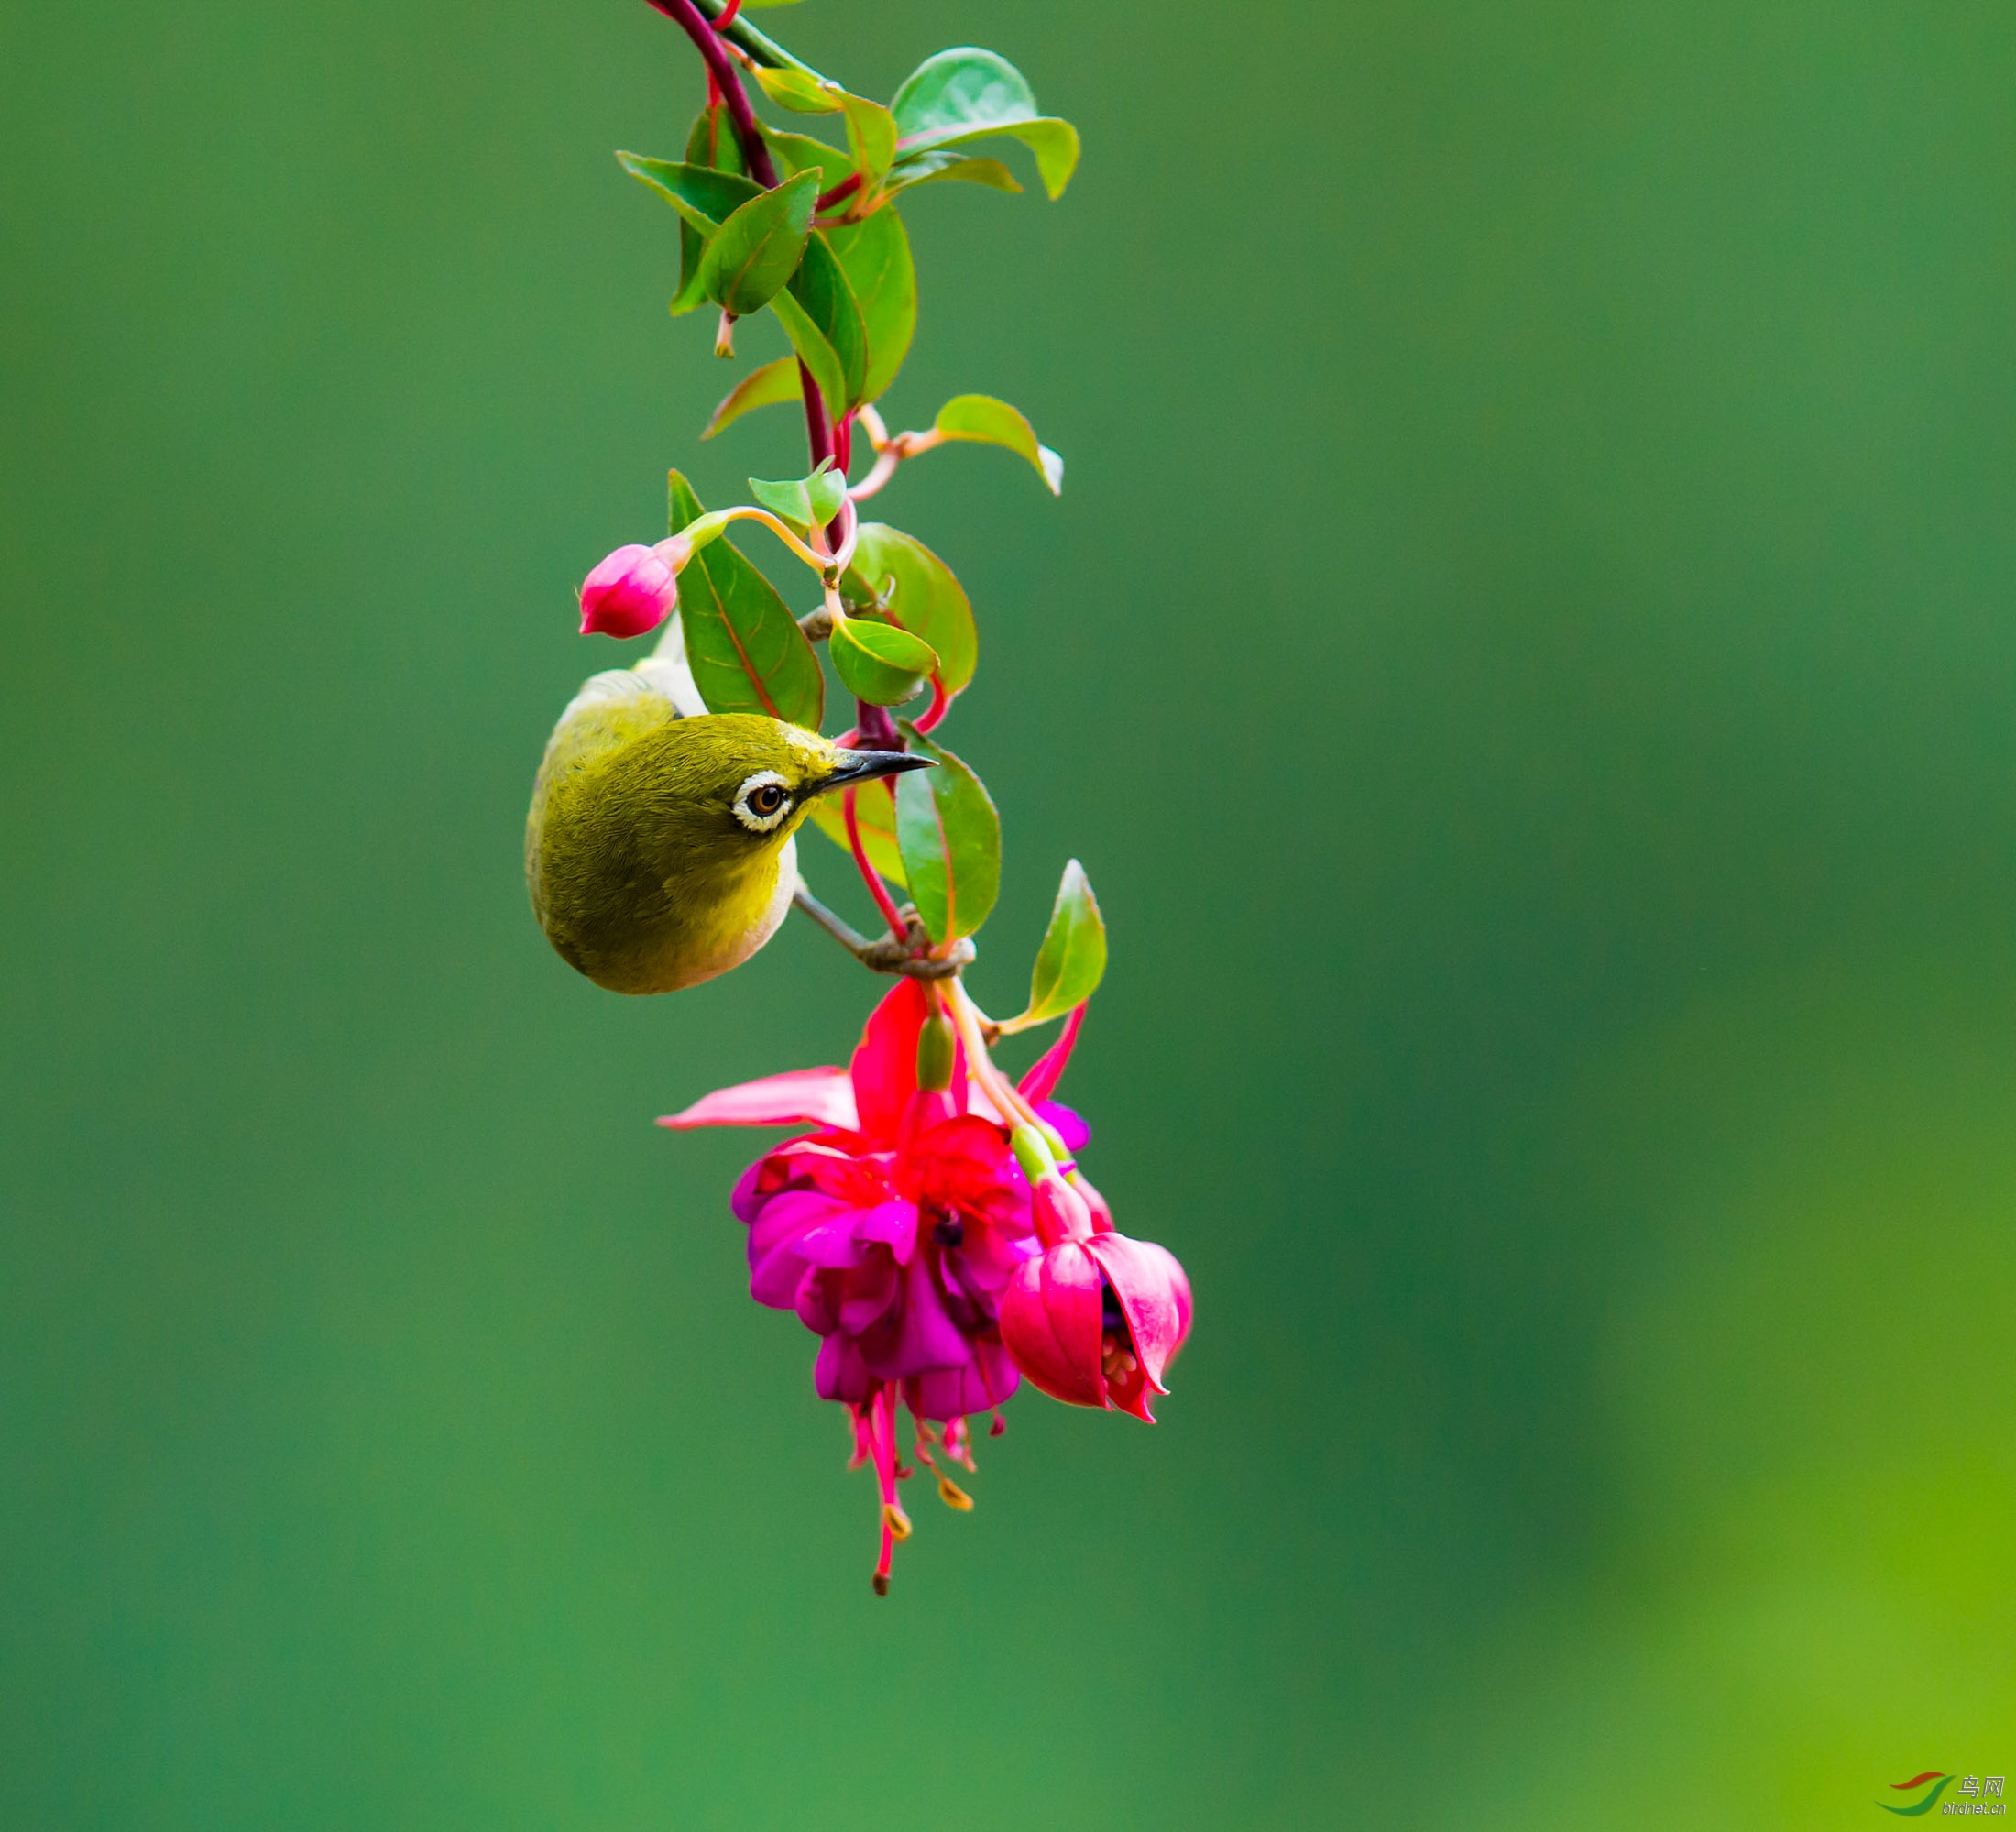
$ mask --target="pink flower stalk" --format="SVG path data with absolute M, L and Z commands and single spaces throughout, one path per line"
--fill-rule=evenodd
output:
M 580 587 L 581 632 L 628 638 L 643 634 L 662 625 L 677 606 L 677 588 L 673 541 L 652 547 L 632 543 L 616 549 L 593 569 Z
M 720 1124 L 809 1124 L 816 1129 L 770 1150 L 742 1175 L 730 1199 L 734 1215 L 747 1226 L 751 1296 L 770 1308 L 793 1311 L 821 1341 L 813 1373 L 818 1394 L 849 1407 L 857 1465 L 876 1469 L 882 1538 L 875 1588 L 886 1590 L 893 1545 L 911 1530 L 895 1486 L 906 1475 L 897 1446 L 897 1399 L 912 1413 L 919 1460 L 938 1473 L 941 1497 L 957 1508 L 972 1505 L 937 1464 L 940 1454 L 971 1468 L 970 1416 L 1000 1409 L 1025 1374 L 1056 1397 L 1149 1415 L 1146 1402 L 1189 1325 L 1189 1292 L 1179 1267 L 1162 1249 L 1113 1234 L 1105 1202 L 1074 1170 L 1047 1169 L 1032 1190 L 1006 1122 L 958 1046 L 948 1088 L 917 1085 L 918 1035 L 932 1014 L 931 993 L 904 978 L 877 1005 L 848 1069 L 801 1070 L 718 1091 L 660 1124 L 677 1130 Z M 1076 1014 L 1061 1039 L 1025 1076 L 1018 1094 L 1072 1153 L 1090 1136 L 1079 1116 L 1049 1099 L 1079 1031 Z M 1038 1306 L 1016 1339 L 1006 1334 L 1008 1307 L 1026 1287 Z M 1102 1293 L 1111 1293 L 1117 1319 L 1101 1321 Z M 1089 1332 L 1079 1285 L 1090 1291 Z

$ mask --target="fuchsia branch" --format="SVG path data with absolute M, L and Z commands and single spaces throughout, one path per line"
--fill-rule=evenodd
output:
M 711 94 L 717 91 L 726 103 L 750 176 L 767 189 L 775 189 L 780 178 L 734 61 L 718 34 L 733 22 L 742 0 L 732 0 L 712 23 L 690 0 L 646 0 L 649 5 L 679 25 L 694 43 L 707 68 Z M 809 368 L 800 360 L 798 368 L 811 467 L 834 460 L 844 477 L 849 455 L 847 422 L 836 429 L 828 415 L 824 398 Z M 903 750 L 906 743 L 883 708 L 859 701 L 859 723 L 864 742 L 874 749 Z M 886 916 L 893 908 L 887 891 L 859 847 L 853 854 L 865 883 Z M 835 197 L 843 197 L 860 183 L 858 173 L 835 190 Z M 840 540 L 838 519 L 828 532 L 835 550 Z M 891 924 L 898 936 L 904 932 L 899 918 Z
M 872 1587 L 887 1593 L 894 1548 L 913 1531 L 899 1486 L 913 1475 L 899 1444 L 899 1406 L 910 1413 L 917 1455 L 948 1508 L 973 1508 L 937 1456 L 973 1469 L 971 1418 L 1001 1408 L 1024 1378 L 1061 1400 L 1154 1420 L 1149 1404 L 1190 1326 L 1190 1288 L 1173 1256 L 1115 1231 L 1111 1208 L 1078 1168 L 1090 1129 L 1053 1098 L 1105 964 L 1105 927 L 1081 866 L 1067 864 L 1023 1012 L 996 1023 L 973 1004 L 961 977 L 995 897 L 1002 862 L 1000 815 L 970 766 L 937 742 L 901 788 L 889 882 L 871 860 L 856 787 L 840 786 L 837 828 L 889 934 L 868 941 L 796 883 L 794 902 L 869 968 L 902 976 L 871 1014 L 847 1069 L 798 1069 L 707 1095 L 663 1125 L 782 1125 L 799 1129 L 745 1171 L 729 1201 L 747 1234 L 751 1295 L 816 1334 L 815 1390 L 849 1409 L 857 1467 L 873 1467 L 879 1543 Z M 883 523 L 863 531 L 857 505 L 885 486 L 905 460 L 951 440 L 1008 446 L 1059 488 L 1062 465 L 1015 408 L 979 394 L 948 400 L 929 430 L 890 434 L 871 401 L 846 407 L 824 362 L 846 340 L 808 335 L 809 253 L 824 264 L 908 253 L 907 232 L 890 201 L 937 166 L 903 155 L 999 131 L 1028 138 L 1053 197 L 1077 158 L 1075 131 L 1035 113 L 1028 83 L 1003 58 L 971 47 L 939 53 L 913 74 L 887 110 L 839 89 L 739 18 L 742 0 L 647 0 L 689 37 L 707 66 L 708 107 L 727 110 L 749 179 L 775 193 L 779 171 L 742 75 L 782 71 L 845 100 L 857 158 L 877 121 L 901 120 L 895 162 L 850 173 L 816 198 L 792 270 L 742 294 L 721 284 L 714 250 L 728 224 L 674 186 L 718 182 L 718 115 L 707 116 L 707 169 L 624 155 L 625 163 L 680 205 L 688 261 L 703 230 L 697 280 L 729 324 L 793 291 L 795 378 L 815 476 L 794 485 L 751 484 L 772 508 L 703 510 L 674 472 L 675 535 L 656 546 L 619 548 L 583 585 L 583 629 L 638 636 L 673 616 L 680 567 L 733 521 L 761 520 L 823 578 L 825 607 L 798 620 L 770 592 L 783 642 L 738 650 L 745 674 L 775 729 L 776 768 L 735 779 L 774 795 L 823 719 L 826 688 L 816 641 L 857 701 L 857 726 L 829 750 L 895 751 L 939 726 L 975 672 L 972 608 L 945 563 L 913 537 Z M 742 381 L 710 426 L 792 398 L 793 368 L 777 363 Z M 1018 1083 L 991 1056 L 1001 1037 L 1064 1018 L 1063 1033 Z M 899 360 L 915 320 L 908 288 L 875 330 Z M 860 350 L 875 343 L 864 318 L 853 344 L 847 398 L 885 390 L 893 370 L 865 380 Z M 734 214 L 773 223 L 804 199 L 747 196 L 736 174 Z M 865 226 L 852 240 L 822 237 L 819 213 L 841 205 Z M 816 784 L 790 826 L 761 828 L 780 872 Z M 715 694 L 686 676 L 710 713 L 743 711 L 741 681 Z M 841 580 L 860 550 L 874 604 L 846 602 Z M 845 493 L 857 419 L 876 459 Z M 913 725 L 899 727 L 887 705 L 914 699 L 928 677 L 932 697 Z M 671 721 L 696 744 L 730 744 L 726 719 L 713 727 Z M 677 638 L 637 672 L 701 659 Z M 750 660 L 783 647 L 784 664 Z
M 857 789 L 847 789 L 842 797 L 843 820 L 853 859 L 893 935 L 901 938 L 906 933 L 906 927 L 879 872 L 874 870 L 868 857 L 860 828 Z
M 725 102 L 751 177 L 767 189 L 775 189 L 780 179 L 735 63 L 717 33 L 733 21 L 740 2 L 734 0 L 712 24 L 691 0 L 647 0 L 647 4 L 678 24 L 695 44 L 707 67 L 711 82 Z M 833 433 L 823 398 L 809 370 L 800 362 L 799 374 L 813 466 L 834 456 Z
M 727 105 L 751 179 L 767 188 L 775 188 L 779 177 L 733 60 L 717 34 L 716 27 L 690 0 L 645 0 L 647 4 L 679 25 L 696 45 Z M 734 9 L 730 8 L 721 23 L 727 23 Z

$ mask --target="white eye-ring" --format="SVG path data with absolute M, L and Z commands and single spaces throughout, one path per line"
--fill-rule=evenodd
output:
M 793 802 L 786 778 L 767 769 L 751 775 L 741 784 L 731 809 L 737 819 L 746 828 L 756 833 L 767 833 L 775 829 L 792 809 Z

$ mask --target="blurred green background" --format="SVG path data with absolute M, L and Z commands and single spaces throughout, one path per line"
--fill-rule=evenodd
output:
M 698 321 L 668 322 L 675 224 L 608 154 L 676 153 L 698 86 L 685 41 L 638 4 L 109 5 L 7 13 L 0 117 L 5 1080 L 0 1103 L 0 1824 L 10 1828 L 1079 1827 L 1861 1826 L 1905 1775 L 2016 1769 L 2016 21 L 1989 4 L 1246 4 L 819 0 L 764 23 L 870 93 L 944 44 L 992 44 L 1085 132 L 1085 165 L 1062 203 L 937 186 L 910 205 L 926 316 L 890 417 L 913 425 L 965 389 L 1015 400 L 1070 464 L 1060 502 L 1007 455 L 960 447 L 909 467 L 882 502 L 961 572 L 981 618 L 983 669 L 948 730 L 1004 807 L 1009 882 L 973 983 L 994 1009 L 1013 1004 L 1064 858 L 1087 861 L 1115 951 L 1068 1089 L 1098 1128 L 1089 1165 L 1123 1219 L 1188 1262 L 1200 1320 L 1157 1430 L 1018 1397 L 962 1519 L 923 1500 L 889 1600 L 872 1598 L 873 1501 L 809 1379 L 813 1339 L 750 1302 L 726 1189 L 761 1135 L 666 1136 L 648 1122 L 721 1081 L 844 1056 L 876 987 L 797 924 L 744 971 L 674 1000 L 623 1002 L 569 973 L 531 923 L 518 859 L 530 775 L 559 706 L 616 649 L 572 634 L 572 587 L 608 548 L 659 531 L 670 463 L 713 498 L 798 466 L 788 413 L 694 441 L 728 378 Z M 806 836 L 815 882 L 847 895 L 840 855 Z

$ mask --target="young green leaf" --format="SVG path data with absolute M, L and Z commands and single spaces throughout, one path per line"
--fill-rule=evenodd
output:
M 704 440 L 711 439 L 747 412 L 766 405 L 797 402 L 802 397 L 797 358 L 789 355 L 760 367 L 742 379 L 718 406 L 700 436 Z
M 887 172 L 895 156 L 898 135 L 895 120 L 888 108 L 867 99 L 845 93 L 841 98 L 853 162 L 866 183 L 871 186 Z
M 762 308 L 791 280 L 805 254 L 819 181 L 815 174 L 802 173 L 740 205 L 707 242 L 698 276 L 707 296 L 734 316 L 746 316 Z
M 981 783 L 960 759 L 918 734 L 905 722 L 903 728 L 912 749 L 931 756 L 939 767 L 911 772 L 895 779 L 897 838 L 911 896 L 928 932 L 939 943 L 977 932 L 992 911 L 999 888 L 1001 845 L 999 817 Z
M 718 538 L 696 554 L 680 576 L 680 603 L 688 658 L 696 686 L 710 712 L 762 713 L 816 731 L 823 713 L 824 676 L 815 652 L 785 604 L 761 572 L 726 538 Z M 702 517 L 703 508 L 684 477 L 674 469 L 669 476 L 669 532 L 679 533 Z
M 836 671 L 849 692 L 869 704 L 885 706 L 900 704 L 920 694 L 937 664 L 936 653 L 921 639 L 900 628 L 860 617 L 849 617 L 836 622 L 827 642 Z
M 626 171 L 666 198 L 691 226 L 708 236 L 739 207 L 763 194 L 762 188 L 740 174 L 699 165 L 662 160 L 620 151 L 616 156 Z
M 934 428 L 947 439 L 992 444 L 1024 455 L 1037 470 L 1053 494 L 1060 494 L 1064 466 L 1061 455 L 1038 443 L 1030 422 L 1014 408 L 992 397 L 972 394 L 955 397 L 939 410 Z
M 823 82 L 805 71 L 792 68 L 772 68 L 758 66 L 753 72 L 766 97 L 794 113 L 818 115 L 837 112 L 841 105 L 838 85 Z
M 757 500 L 803 533 L 816 523 L 822 527 L 838 515 L 846 495 L 846 477 L 832 468 L 829 458 L 806 478 L 782 481 L 749 480 Z
M 942 51 L 922 64 L 903 84 L 891 104 L 901 135 L 900 152 L 908 155 L 962 146 L 996 135 L 1007 135 L 1024 141 L 1035 156 L 1039 174 L 1050 197 L 1061 195 L 1079 158 L 1079 137 L 1068 122 L 1037 115 L 1033 91 L 1017 69 L 997 54 L 973 47 Z
M 849 390 L 846 372 L 839 357 L 809 314 L 788 288 L 772 297 L 771 307 L 786 332 L 798 359 L 803 361 L 817 385 L 829 412 L 837 418 L 847 410 Z
M 902 887 L 906 881 L 895 831 L 895 813 L 891 779 L 879 779 L 864 784 L 856 791 L 856 821 L 870 863 L 883 877 Z M 844 851 L 851 851 L 839 795 L 818 796 L 812 804 L 811 819 Z
M 800 357 L 806 361 L 836 419 L 860 402 L 867 365 L 866 333 L 860 308 L 847 276 L 825 235 L 814 230 L 806 243 L 803 262 L 788 286 L 771 302 Z
M 1037 113 L 1033 90 L 1018 70 L 999 54 L 974 47 L 944 49 L 925 60 L 901 85 L 890 104 L 902 136 L 907 140 L 937 129 L 1034 118 Z
M 686 165 L 747 175 L 740 143 L 723 104 L 702 108 L 689 130 L 685 159 Z M 696 309 L 706 297 L 697 274 L 706 246 L 706 234 L 682 216 L 680 227 L 681 282 L 670 308 L 674 316 Z
M 765 137 L 780 163 L 793 174 L 809 170 L 819 171 L 822 181 L 822 191 L 833 189 L 848 178 L 853 169 L 849 155 L 811 136 L 766 129 Z
M 1016 195 L 1024 189 L 1003 161 L 991 158 L 962 156 L 947 150 L 900 160 L 888 178 L 885 189 L 892 193 L 927 182 L 944 181 L 973 182 Z
M 917 313 L 915 275 L 906 231 L 894 208 L 886 206 L 860 223 L 824 232 L 854 295 L 863 325 L 866 362 L 859 397 L 865 401 L 879 399 L 897 375 L 914 335 Z
M 725 105 L 718 104 L 700 110 L 689 131 L 685 159 L 686 163 L 747 176 L 747 168 L 740 140 Z
M 938 655 L 938 677 L 948 695 L 957 695 L 971 681 L 977 663 L 977 637 L 970 603 L 946 564 L 916 539 L 882 523 L 861 524 L 852 564 L 842 584 L 843 592 L 854 596 L 864 584 L 876 600 L 886 600 L 886 615 L 929 643 Z M 870 598 L 856 597 L 857 603 L 868 604 Z
M 1091 995 L 1102 977 L 1107 957 L 1106 930 L 1094 894 L 1079 861 L 1068 861 L 1033 972 L 1030 1003 L 1022 1021 L 1034 1025 L 1062 1015 Z
M 961 128 L 940 128 L 904 143 L 904 148 L 924 151 L 962 147 L 989 137 L 1008 137 L 1024 143 L 1035 155 L 1038 175 L 1052 201 L 1060 196 L 1076 169 L 1081 147 L 1077 130 L 1069 122 L 1055 117 L 1037 117 Z

